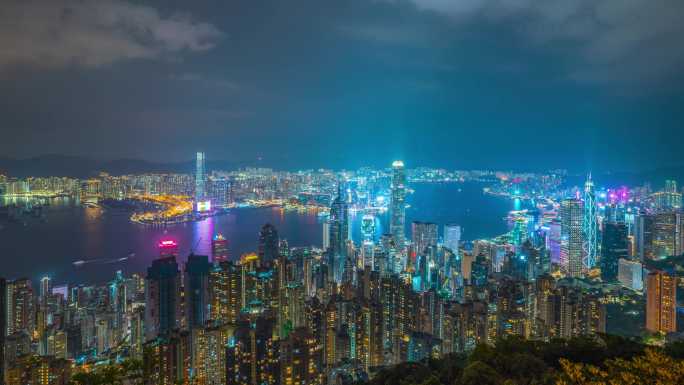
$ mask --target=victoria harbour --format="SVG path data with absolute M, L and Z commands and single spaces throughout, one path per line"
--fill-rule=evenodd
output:
M 272 223 L 291 247 L 321 246 L 324 219 L 313 212 L 286 210 L 282 208 L 235 208 L 222 215 L 214 216 L 199 221 L 166 226 L 145 226 L 130 221 L 128 213 L 83 205 L 70 198 L 56 198 L 45 209 L 45 221 L 27 219 L 27 223 L 0 222 L 0 253 L 6 257 L 1 270 L 14 276 L 23 276 L 35 281 L 47 275 L 53 277 L 56 283 L 85 282 L 99 282 L 111 279 L 113 271 L 121 270 L 127 274 L 144 271 L 158 253 L 157 244 L 160 239 L 175 239 L 179 243 L 180 255 L 186 256 L 192 251 L 198 254 L 211 255 L 211 239 L 219 232 L 229 241 L 229 253 L 232 259 L 239 259 L 240 255 L 256 250 L 259 230 L 264 223 Z M 505 217 L 514 205 L 506 198 L 484 195 L 482 183 L 468 182 L 464 183 L 425 183 L 413 185 L 415 193 L 408 196 L 407 223 L 414 220 L 426 220 L 439 224 L 458 223 L 462 226 L 464 239 L 475 239 L 498 235 L 507 231 Z M 352 238 L 358 241 L 361 237 L 360 227 L 361 215 L 351 214 Z M 387 214 L 376 217 L 376 237 L 387 231 Z M 14 244 L 22 244 L 21 248 L 15 248 Z M 86 262 L 75 266 L 76 261 Z

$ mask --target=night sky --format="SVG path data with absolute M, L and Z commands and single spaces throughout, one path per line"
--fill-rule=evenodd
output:
M 191 159 L 193 151 L 204 150 L 209 158 L 244 162 L 261 158 L 265 165 L 295 167 L 351 167 L 388 164 L 394 158 L 404 158 L 408 164 L 459 168 L 492 167 L 544 169 L 563 167 L 578 170 L 624 170 L 681 165 L 684 139 L 684 0 L 369 0 L 125 1 L 5 0 L 0 15 L 0 156 L 23 158 L 46 154 L 80 155 L 101 159 L 131 158 L 175 162 Z

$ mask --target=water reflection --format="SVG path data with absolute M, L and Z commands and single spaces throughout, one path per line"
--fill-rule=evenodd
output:
M 127 213 L 87 208 L 71 200 L 63 199 L 51 201 L 46 214 L 46 221 L 25 226 L 13 223 L 2 223 L 4 227 L 0 232 L 0 255 L 4 264 L 1 274 L 10 277 L 28 276 L 37 280 L 44 271 L 54 272 L 56 282 L 101 282 L 111 278 L 117 269 L 121 269 L 127 274 L 144 271 L 158 255 L 156 244 L 163 238 L 172 238 L 179 243 L 179 262 L 183 263 L 192 248 L 199 254 L 211 255 L 211 238 L 220 231 L 228 241 L 230 258 L 236 259 L 243 253 L 257 250 L 259 228 L 266 223 L 271 223 L 276 227 L 281 238 L 286 238 L 291 247 L 322 245 L 322 219 L 313 211 L 298 212 L 274 208 L 252 209 L 237 209 L 225 215 L 210 218 L 200 222 L 182 224 L 166 228 L 140 225 L 129 222 Z M 424 185 L 415 187 L 416 192 L 408 197 L 409 208 L 406 219 L 407 236 L 410 236 L 410 225 L 413 220 L 431 221 L 441 225 L 452 222 L 462 225 L 464 240 L 498 235 L 506 231 L 505 217 L 512 204 L 508 200 L 483 195 L 481 185 Z M 132 254 L 136 256 L 119 263 L 103 265 L 87 265 L 75 269 L 73 262 L 84 257 L 99 258 L 121 258 Z M 363 214 L 357 213 L 350 218 L 352 236 L 358 243 L 362 239 L 361 226 Z M 388 229 L 388 213 L 376 214 L 375 241 Z M 38 265 L 42 271 L 35 271 Z

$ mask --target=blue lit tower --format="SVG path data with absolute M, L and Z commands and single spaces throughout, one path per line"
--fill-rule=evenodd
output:
M 399 250 L 403 249 L 405 245 L 405 208 L 406 186 L 406 179 L 404 167 L 404 163 L 399 160 L 392 162 L 393 175 L 391 183 L 390 222 L 390 233 L 391 233 L 396 246 Z
M 349 231 L 348 215 L 348 206 L 344 199 L 341 186 L 339 182 L 337 196 L 332 203 L 330 211 L 329 224 L 329 240 L 330 244 L 328 252 L 328 267 L 332 270 L 334 279 L 339 282 L 347 255 L 347 243 Z
M 205 156 L 204 152 L 197 152 L 196 157 L 196 162 L 195 185 L 195 203 L 197 204 L 205 200 L 206 194 L 206 185 L 205 162 Z
M 591 269 L 596 265 L 597 259 L 598 240 L 597 215 L 597 208 L 593 180 L 592 182 L 591 173 L 585 183 L 584 196 L 583 219 L 582 229 L 583 227 L 583 267 L 586 269 Z

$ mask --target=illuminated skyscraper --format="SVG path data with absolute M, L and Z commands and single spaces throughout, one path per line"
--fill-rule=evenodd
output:
M 210 290 L 210 318 L 220 324 L 236 323 L 242 304 L 242 267 L 230 261 L 221 261 L 211 270 L 209 278 Z
M 416 255 L 425 255 L 428 247 L 437 245 L 438 229 L 437 224 L 433 223 L 415 221 L 411 223 L 412 237 L 412 241 Z
M 583 207 L 584 211 L 582 227 L 583 229 L 583 265 L 584 269 L 593 269 L 597 260 L 598 240 L 597 207 L 593 181 L 590 174 L 588 179 L 585 183 Z
M 560 214 L 561 220 L 561 268 L 568 274 L 573 277 L 581 277 L 583 273 L 583 213 L 582 202 L 578 199 L 566 199 L 561 202 Z
M 196 157 L 195 185 L 195 204 L 197 205 L 201 202 L 206 201 L 206 185 L 205 162 L 205 156 L 204 152 L 197 152 Z
M 326 383 L 323 371 L 322 353 L 322 346 L 311 333 L 307 328 L 297 328 L 289 336 L 280 343 L 280 384 L 303 385 L 322 385 Z
M 448 248 L 453 253 L 458 256 L 459 251 L 459 247 L 461 236 L 461 226 L 454 224 L 446 224 L 444 227 L 444 247 Z
M 676 332 L 676 304 L 677 306 L 676 293 L 677 288 L 675 276 L 668 272 L 657 270 L 648 274 L 647 283 L 646 329 L 651 332 L 656 333 L 667 333 Z
M 224 238 L 222 234 L 218 233 L 212 240 L 212 261 L 219 262 L 228 260 L 228 240 Z
M 371 214 L 365 214 L 362 219 L 361 227 L 361 231 L 363 236 L 364 241 L 374 242 L 375 226 L 375 217 Z
M 323 222 L 322 227 L 322 238 L 323 238 L 322 242 L 322 246 L 323 250 L 327 250 L 330 246 L 330 222 L 327 220 Z
M 279 255 L 279 239 L 277 230 L 272 224 L 268 223 L 261 228 L 259 235 L 258 252 L 259 259 L 263 263 L 268 263 L 276 259 Z
M 338 187 L 338 194 L 331 206 L 329 221 L 329 229 L 330 233 L 329 238 L 330 246 L 328 250 L 328 268 L 332 270 L 332 276 L 337 282 L 341 281 L 344 264 L 347 258 L 347 244 L 349 232 L 349 219 L 348 206 L 342 194 L 341 183 Z
M 6 301 L 7 311 L 6 315 L 7 323 L 7 336 L 19 332 L 23 332 L 31 334 L 35 325 L 35 314 L 32 285 L 30 280 L 26 278 L 6 282 Z
M 652 214 L 642 214 L 638 216 L 636 227 L 636 237 L 638 254 L 641 260 L 655 260 L 664 258 L 669 256 L 680 255 L 684 250 L 684 217 L 681 212 L 673 211 L 668 212 L 660 212 Z
M 404 248 L 405 244 L 405 209 L 406 187 L 406 179 L 404 167 L 404 163 L 399 160 L 392 162 L 393 176 L 392 175 L 391 189 L 390 216 L 390 233 L 392 234 L 396 247 L 400 250 Z
M 46 276 L 41 279 L 40 293 L 40 297 L 46 301 L 47 301 L 47 299 L 51 294 L 52 286 L 52 282 L 50 276 Z
M 158 244 L 159 256 L 160 258 L 173 257 L 178 257 L 178 245 L 175 241 L 166 239 L 167 240 L 161 240 Z
M 677 182 L 674 180 L 666 180 L 665 183 L 665 188 L 664 190 L 665 192 L 676 193 L 678 192 L 677 186 Z
M 247 385 L 272 385 L 277 383 L 279 375 L 277 371 L 278 363 L 276 343 L 273 338 L 274 320 L 259 316 L 253 320 L 244 320 L 240 322 L 228 344 L 226 355 L 227 364 L 226 369 L 226 384 Z
M 653 201 L 654 207 L 657 211 L 665 211 L 678 210 L 683 207 L 682 202 L 682 195 L 677 189 L 677 182 L 673 180 L 666 180 L 664 190 L 659 192 L 654 193 L 652 197 Z

